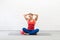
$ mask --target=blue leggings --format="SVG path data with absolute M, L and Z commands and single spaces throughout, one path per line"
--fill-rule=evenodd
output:
M 24 32 L 29 34 L 30 35 L 36 35 L 37 33 L 38 31 L 39 33 L 39 29 L 31 30 L 29 30 L 25 28 L 23 28 L 23 30 Z

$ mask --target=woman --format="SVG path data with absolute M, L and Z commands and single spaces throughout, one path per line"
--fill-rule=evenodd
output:
M 35 27 L 36 22 L 38 18 L 38 15 L 36 14 L 28 13 L 30 14 L 25 14 L 24 17 L 26 20 L 28 24 L 28 29 L 24 28 L 23 29 L 24 32 L 29 34 L 30 35 L 36 35 L 39 30 L 40 29 L 34 29 Z M 35 16 L 34 20 L 33 17 L 33 16 Z M 28 17 L 27 18 L 27 16 L 28 16 Z

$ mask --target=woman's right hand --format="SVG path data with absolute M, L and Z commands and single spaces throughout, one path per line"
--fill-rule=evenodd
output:
M 30 19 L 29 14 L 24 14 L 24 18 L 27 20 Z

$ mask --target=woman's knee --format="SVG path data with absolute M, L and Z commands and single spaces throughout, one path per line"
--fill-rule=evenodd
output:
M 23 28 L 23 30 L 28 30 L 25 28 Z
M 24 28 L 23 27 L 23 31 L 26 33 L 28 33 L 28 29 Z
M 35 29 L 35 31 L 39 32 L 39 29 Z

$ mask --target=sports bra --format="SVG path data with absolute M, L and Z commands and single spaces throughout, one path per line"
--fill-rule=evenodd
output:
M 28 30 L 34 30 L 35 22 L 35 20 L 28 20 Z

